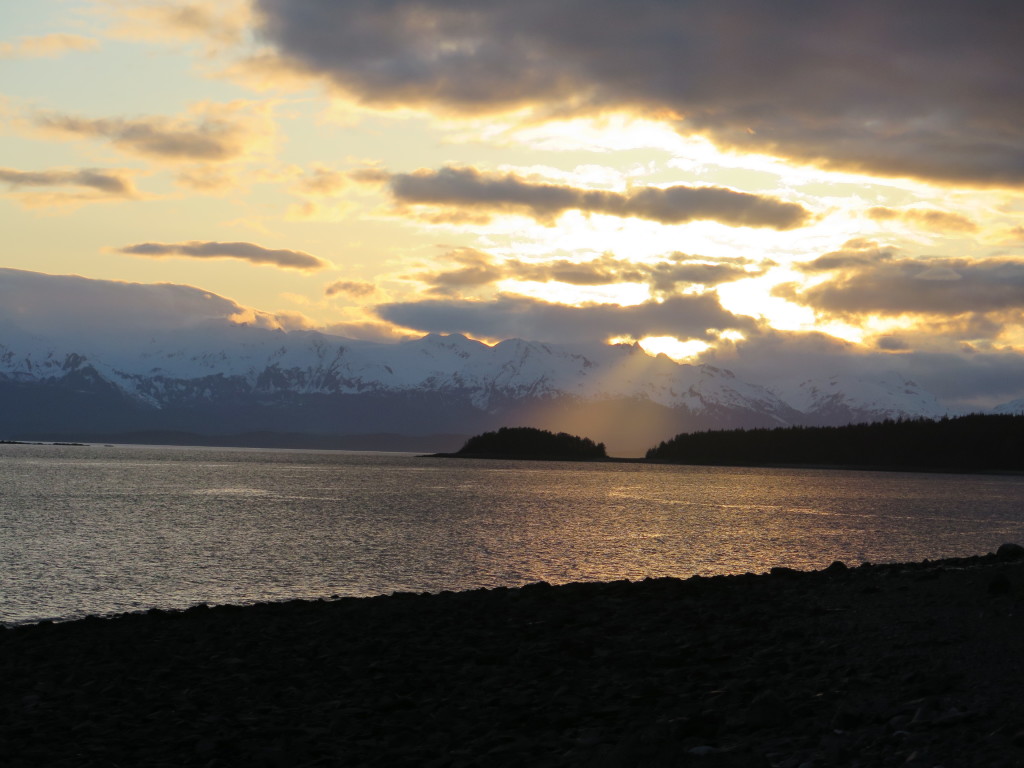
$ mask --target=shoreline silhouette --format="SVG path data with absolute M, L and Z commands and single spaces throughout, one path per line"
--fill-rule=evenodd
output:
M 828 567 L 811 573 L 776 567 L 766 574 L 527 586 L 514 588 L 214 607 L 210 606 L 0 629 L 2 670 L 0 746 L 9 766 L 131 765 L 646 766 L 699 764 L 712 766 L 865 765 L 1020 765 L 1024 759 L 1024 731 L 1018 718 L 1020 639 L 1024 634 L 1024 549 L 1005 544 L 995 554 L 915 563 Z

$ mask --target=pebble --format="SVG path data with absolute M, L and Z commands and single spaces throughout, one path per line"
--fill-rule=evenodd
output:
M 1018 718 L 1020 639 L 1024 634 L 1024 606 L 1020 606 L 1024 558 L 1008 557 L 1004 554 L 922 563 L 827 568 L 815 573 L 780 568 L 770 575 L 563 585 L 536 584 L 522 589 L 256 605 L 244 608 L 212 607 L 6 629 L 0 633 L 0 750 L 6 768 L 118 765 L 222 765 L 467 766 L 552 768 L 699 765 L 709 768 L 923 766 L 1024 766 L 1024 735 Z M 977 598 L 1001 579 L 1011 586 L 995 600 Z

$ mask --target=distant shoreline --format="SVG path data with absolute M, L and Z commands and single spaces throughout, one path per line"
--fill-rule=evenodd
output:
M 97 439 L 83 442 L 32 440 L 0 440 L 0 445 L 87 447 L 95 445 L 118 445 L 171 447 L 222 448 L 256 448 L 272 450 L 319 450 L 355 451 L 413 454 L 420 458 L 560 462 L 591 464 L 609 463 L 721 468 L 819 470 L 878 472 L 904 472 L 916 474 L 963 474 L 1005 476 L 1024 476 L 1024 470 L 931 467 L 841 464 L 739 463 L 691 463 L 636 457 L 605 457 L 585 459 L 570 457 L 522 456 L 508 456 L 473 454 L 462 454 L 449 452 L 431 453 L 421 453 L 410 447 L 386 449 L 373 448 L 325 447 L 321 445 L 284 445 L 247 443 L 242 441 L 186 442 L 154 442 L 106 440 Z
M 775 469 L 855 471 L 880 472 L 898 472 L 936 474 L 974 474 L 1008 476 L 1017 476 L 1024 475 L 1024 470 L 992 470 L 921 467 L 866 465 L 759 463 L 690 463 L 655 459 L 622 457 L 607 457 L 588 459 L 564 457 L 513 456 L 447 453 L 434 453 L 432 454 L 419 454 L 417 458 L 440 458 L 451 459 L 566 462 L 587 464 L 600 463 L 616 463 L 694 467 L 726 468 Z

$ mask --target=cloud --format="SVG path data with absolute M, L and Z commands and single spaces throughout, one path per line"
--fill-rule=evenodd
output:
M 877 242 L 859 238 L 845 242 L 841 249 L 831 252 L 809 262 L 805 262 L 794 265 L 797 269 L 805 272 L 812 273 L 858 268 L 872 265 L 882 262 L 889 261 L 894 258 L 894 250 L 880 246 Z
M 877 380 L 891 372 L 896 372 L 932 393 L 952 409 L 978 410 L 1024 396 L 1024 355 L 1010 350 L 993 350 L 982 352 L 942 351 L 907 351 L 907 345 L 897 340 L 874 350 L 817 332 L 793 332 L 759 328 L 742 340 L 715 346 L 698 356 L 699 362 L 727 368 L 743 379 L 771 387 L 792 384 L 795 371 L 807 380 L 824 379 L 834 376 L 849 376 Z
M 210 258 L 229 258 L 242 260 L 257 264 L 266 264 L 279 267 L 307 271 L 317 270 L 329 266 L 328 262 L 304 252 L 281 249 L 268 249 L 258 245 L 246 242 L 211 242 L 191 241 L 184 243 L 144 243 L 127 246 L 117 249 L 117 253 L 157 258 L 167 257 Z
M 324 292 L 326 296 L 332 296 L 343 295 L 353 298 L 365 298 L 374 294 L 377 292 L 377 287 L 372 283 L 361 281 L 337 281 L 331 283 L 325 287 Z
M 493 284 L 509 276 L 509 271 L 491 255 L 472 248 L 456 248 L 445 253 L 443 258 L 460 265 L 455 269 L 419 273 L 412 276 L 416 280 L 429 284 L 434 292 L 443 295 L 457 295 L 464 290 Z
M 741 258 L 722 258 L 718 259 L 675 253 L 668 262 L 662 262 L 650 267 L 650 282 L 653 290 L 659 293 L 671 294 L 679 284 L 713 286 L 762 275 L 768 267 L 775 265 L 769 260 L 765 260 L 753 269 L 746 269 L 744 265 L 749 265 L 751 261 Z
M 668 225 L 698 220 L 713 220 L 732 226 L 769 227 L 780 230 L 791 229 L 809 223 L 812 214 L 801 206 L 771 197 L 735 191 L 727 188 L 678 186 L 664 188 L 644 187 L 623 193 L 528 181 L 514 174 L 485 174 L 473 168 L 447 167 L 437 171 L 425 170 L 410 174 L 393 174 L 386 177 L 391 194 L 398 203 L 406 205 L 423 205 L 474 209 L 498 213 L 515 213 L 528 215 L 543 223 L 552 224 L 559 215 L 570 210 L 652 220 Z M 369 178 L 378 182 L 380 175 L 378 171 Z
M 19 270 L 0 268 L 0 317 L 7 331 L 14 327 L 24 333 L 46 337 L 80 339 L 99 346 L 118 338 L 154 332 L 196 328 L 212 323 L 226 326 L 244 320 L 266 327 L 278 327 L 272 316 L 244 307 L 231 300 L 192 286 L 168 284 L 144 284 L 92 279 L 68 275 L 51 275 Z
M 986 313 L 1024 310 L 1024 259 L 1003 258 L 977 259 L 933 257 L 909 258 L 893 258 L 884 254 L 873 258 L 869 255 L 860 260 L 830 255 L 804 266 L 807 271 L 833 271 L 824 282 L 803 289 L 792 284 L 776 289 L 775 293 L 789 300 L 812 307 L 817 311 L 836 316 L 921 314 L 945 316 L 954 316 L 966 313 Z
M 674 336 L 681 339 L 710 339 L 718 337 L 715 331 L 754 328 L 754 322 L 748 318 L 735 316 L 723 309 L 713 293 L 694 296 L 676 296 L 661 302 L 648 302 L 634 306 L 602 305 L 569 306 L 525 297 L 503 296 L 485 301 L 445 299 L 383 304 L 374 308 L 380 318 L 397 325 L 423 332 L 464 333 L 479 338 L 497 339 L 520 338 L 531 340 L 558 339 L 561 343 L 603 342 L 615 337 Z
M 606 253 L 587 261 L 574 261 L 559 259 L 542 262 L 525 262 L 518 259 L 500 259 L 473 248 L 457 248 L 444 253 L 444 259 L 457 263 L 458 268 L 414 274 L 413 278 L 429 284 L 433 292 L 441 295 L 454 296 L 465 290 L 489 285 L 508 279 L 548 283 L 557 282 L 579 286 L 596 286 L 626 283 L 648 283 L 655 293 L 666 295 L 673 294 L 679 284 L 712 286 L 761 274 L 764 270 L 750 271 L 744 268 L 745 259 L 710 259 L 678 253 L 671 254 L 666 260 L 654 263 L 632 262 Z
M 106 195 L 131 197 L 136 194 L 134 188 L 123 172 L 97 169 L 53 170 L 34 172 L 4 168 L 0 168 L 0 180 L 16 187 L 77 186 L 95 190 Z
M 410 106 L 466 114 L 532 109 L 535 115 L 626 110 L 669 119 L 680 132 L 706 134 L 721 146 L 767 153 L 830 168 L 978 185 L 1019 186 L 1024 179 L 1021 151 L 1024 123 L 1024 51 L 1018 32 L 1024 25 L 1024 6 L 1004 0 L 939 0 L 926 4 L 865 0 L 855 3 L 765 3 L 760 0 L 684 0 L 668 3 L 657 0 L 524 0 L 514 3 L 468 3 L 463 0 L 341 0 L 254 0 L 260 34 L 275 47 L 285 67 L 320 77 L 365 103 L 383 107 Z
M 178 0 L 93 0 L 95 12 L 106 18 L 109 23 L 108 33 L 116 37 L 134 40 L 144 40 L 165 43 L 169 40 L 190 42 L 199 41 L 205 44 L 208 53 L 214 54 L 243 41 L 251 15 L 247 0 L 220 0 L 216 3 L 195 3 Z
M 136 199 L 140 197 L 128 172 L 120 170 L 87 168 L 81 169 L 52 169 L 41 171 L 24 171 L 8 168 L 0 168 L 0 183 L 8 184 L 15 198 L 24 205 L 32 207 L 39 206 L 64 205 L 127 199 Z
M 973 233 L 978 231 L 978 225 L 969 218 L 961 214 L 931 209 L 899 209 L 878 206 L 867 209 L 866 214 L 869 218 L 879 221 L 901 220 L 919 228 L 952 233 Z
M 402 331 L 395 328 L 393 324 L 369 321 L 351 321 L 332 324 L 324 328 L 323 332 L 348 338 L 368 341 L 387 342 L 406 341 L 417 337 L 417 334 Z
M 146 116 L 135 118 L 90 118 L 54 113 L 36 115 L 34 122 L 36 127 L 55 134 L 77 138 L 95 138 L 107 140 L 123 151 L 150 159 L 173 163 L 188 162 L 220 163 L 239 159 L 266 148 L 273 140 L 275 129 L 268 107 L 242 102 L 219 104 L 204 102 L 194 106 L 187 117 Z
M 1024 225 L 1009 228 L 1002 233 L 1005 244 L 1011 244 L 1024 243 Z
M 5 59 L 39 58 L 44 57 L 52 58 L 71 51 L 89 51 L 98 49 L 101 45 L 97 39 L 75 34 L 56 33 L 40 36 L 26 36 L 18 38 L 15 42 L 0 42 L 0 60 Z
M 295 186 L 295 191 L 309 196 L 334 196 L 349 184 L 349 176 L 343 172 L 334 170 L 319 164 L 315 164 L 298 179 Z

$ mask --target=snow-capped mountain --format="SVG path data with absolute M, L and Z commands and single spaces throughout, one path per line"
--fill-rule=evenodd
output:
M 491 346 L 456 335 L 435 335 L 397 344 L 372 343 L 305 331 L 285 332 L 241 325 L 130 335 L 112 342 L 68 342 L 0 332 L 0 436 L 11 437 L 30 433 L 178 429 L 217 434 L 261 430 L 347 434 L 382 432 L 421 434 L 440 432 L 469 434 L 503 425 L 527 425 L 585 434 L 628 456 L 680 432 L 696 429 L 843 423 L 901 416 L 941 416 L 945 412 L 931 395 L 895 374 L 877 380 L 844 377 L 768 389 L 712 366 L 679 364 L 662 355 L 651 357 L 637 345 L 571 347 L 513 339 Z
M 1024 414 L 1024 399 L 1017 399 L 1012 401 L 998 405 L 992 409 L 992 413 L 1011 415 Z
M 915 383 L 894 372 L 888 372 L 879 377 L 871 378 L 853 375 L 835 375 L 823 380 L 804 380 L 784 394 L 777 386 L 774 390 L 789 404 L 804 415 L 804 424 L 824 426 L 873 421 L 887 418 L 914 417 L 940 418 L 949 412 L 931 393 L 924 390 Z

